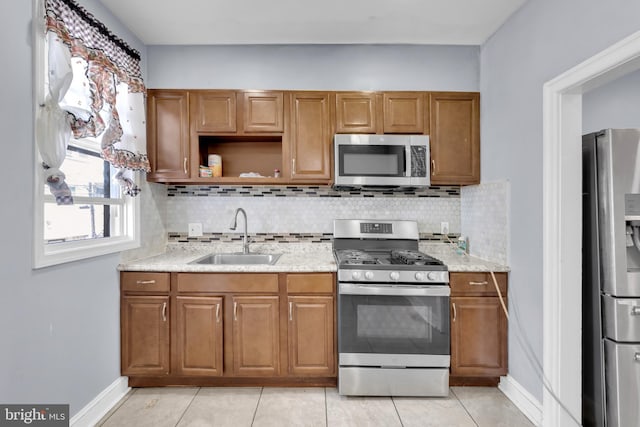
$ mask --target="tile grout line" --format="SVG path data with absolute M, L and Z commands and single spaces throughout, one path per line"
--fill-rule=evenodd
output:
M 261 387 L 260 391 L 260 395 L 256 404 L 256 408 L 255 406 L 253 417 L 251 423 L 251 427 L 254 424 L 257 413 L 258 408 L 261 400 L 264 388 L 265 387 Z
M 198 389 L 192 398 L 180 417 L 177 422 L 175 426 L 176 427 L 180 424 L 181 421 L 184 417 L 186 413 L 189 409 L 196 397 L 200 392 L 202 388 L 203 387 L 198 387 Z
M 327 387 L 324 387 L 324 397 L 325 415 L 325 426 L 327 427 L 329 426 L 328 421 L 328 414 L 327 395 Z
M 451 393 L 452 393 L 461 405 L 465 411 L 469 416 L 474 424 L 478 427 L 480 427 L 479 426 L 475 419 L 468 410 L 462 401 L 457 395 L 453 389 L 454 388 L 450 388 Z
M 391 400 L 395 411 L 401 426 L 402 427 L 404 427 L 404 422 L 403 424 L 402 418 L 399 413 L 395 400 L 393 396 L 391 396 Z

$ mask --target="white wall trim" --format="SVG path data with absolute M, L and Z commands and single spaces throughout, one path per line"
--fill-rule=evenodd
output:
M 565 411 L 545 387 L 543 394 L 543 426 L 574 426 L 581 418 L 581 252 L 581 221 L 576 219 L 581 217 L 581 173 L 582 93 L 640 68 L 640 32 L 636 32 L 546 83 L 543 88 L 543 359 L 545 382 L 573 414 L 573 418 Z
M 128 385 L 128 377 L 119 377 L 77 413 L 70 419 L 70 426 L 77 427 L 90 427 L 96 425 L 131 389 Z
M 542 403 L 539 401 L 511 376 L 507 375 L 500 378 L 500 381 L 498 387 L 508 399 L 510 399 L 519 410 L 536 426 L 540 426 L 542 421 Z

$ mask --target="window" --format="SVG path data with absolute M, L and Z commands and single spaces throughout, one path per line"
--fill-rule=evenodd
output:
M 87 34 L 86 25 L 94 25 L 93 17 L 70 0 L 34 0 L 34 23 L 43 23 L 34 27 L 34 97 L 36 140 L 34 206 L 34 267 L 38 268 L 131 249 L 139 246 L 139 197 L 131 197 L 122 183 L 122 171 L 130 165 L 122 163 L 123 169 L 114 168 L 111 164 L 120 150 L 111 143 L 111 163 L 105 159 L 105 149 L 101 140 L 106 132 L 95 137 L 70 138 L 65 152 L 50 146 L 44 152 L 41 144 L 49 142 L 43 136 L 58 135 L 42 131 L 44 123 L 57 123 L 61 121 L 47 121 L 51 111 L 46 109 L 51 105 L 71 104 L 72 95 L 74 104 L 82 88 L 73 90 L 77 75 L 86 79 L 87 73 L 75 69 L 83 58 L 74 58 L 74 70 L 71 88 L 60 102 L 52 102 L 49 82 L 51 69 L 48 63 L 50 53 L 51 34 L 44 31 L 45 1 L 48 13 L 52 7 L 68 8 L 59 17 L 75 13 L 87 22 L 78 25 L 79 19 L 72 22 Z M 53 169 L 45 170 L 43 158 L 48 158 L 48 164 L 64 173 L 63 181 L 73 199 L 73 204 L 60 204 L 60 193 L 53 194 L 46 178 Z M 105 104 L 99 114 L 108 128 L 111 118 L 117 118 L 116 104 Z M 113 73 L 113 83 L 119 90 L 112 95 L 120 94 L 122 86 L 125 101 L 130 93 L 122 73 Z M 136 88 L 137 101 L 143 99 L 144 86 L 140 83 Z M 139 173 L 129 170 L 127 179 L 139 179 Z M 128 136 L 126 128 L 117 143 Z M 137 122 L 138 130 L 144 119 L 144 114 Z M 67 107 L 62 113 L 63 123 L 66 116 Z M 100 37 L 104 35 L 104 29 L 99 27 Z M 122 114 L 129 113 L 130 108 L 123 109 Z M 133 161 L 139 161 L 138 157 L 132 155 Z M 94 33 L 91 40 L 97 40 Z M 54 60 L 60 61 L 59 54 Z M 66 65 L 63 57 L 61 64 Z M 56 25 L 62 21 L 56 20 Z

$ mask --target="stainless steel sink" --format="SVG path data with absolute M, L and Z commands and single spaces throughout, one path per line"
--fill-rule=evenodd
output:
M 191 262 L 191 264 L 201 264 L 224 265 L 258 265 L 262 264 L 271 265 L 275 264 L 281 255 L 282 254 L 265 254 L 251 253 L 247 254 L 239 253 L 222 253 L 218 254 L 211 254 Z

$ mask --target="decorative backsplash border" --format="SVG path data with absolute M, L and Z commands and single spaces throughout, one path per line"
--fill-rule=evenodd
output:
M 221 197 L 333 197 L 337 198 L 344 197 L 413 197 L 436 198 L 460 198 L 460 186 L 435 186 L 423 188 L 407 188 L 376 190 L 353 189 L 349 190 L 337 190 L 329 186 L 258 186 L 207 185 L 203 186 L 193 185 L 168 185 L 167 190 L 167 197 L 190 197 L 194 196 L 203 197 L 212 196 Z
M 330 243 L 333 239 L 333 233 L 257 233 L 249 235 L 252 243 Z M 200 237 L 189 237 L 187 232 L 168 232 L 168 242 L 181 243 L 233 243 L 242 241 L 242 233 L 205 233 Z M 449 239 L 453 241 L 458 238 L 458 234 L 443 235 L 438 233 L 419 233 L 419 237 L 421 241 L 445 242 Z

